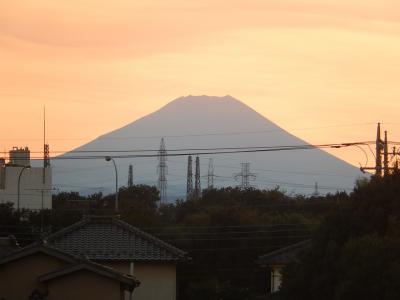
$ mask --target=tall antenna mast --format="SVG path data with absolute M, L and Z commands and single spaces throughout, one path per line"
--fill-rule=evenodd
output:
M 193 180 L 192 163 L 192 157 L 190 154 L 188 157 L 187 174 L 187 185 L 186 200 L 190 200 L 192 198 L 193 194 Z
M 200 160 L 198 155 L 196 158 L 195 179 L 195 183 L 194 196 L 195 199 L 199 199 L 201 195 L 201 190 L 200 173 Z
M 214 186 L 214 169 L 213 160 L 211 157 L 209 160 L 208 173 L 207 177 L 208 189 L 212 189 Z
M 158 188 L 160 192 L 160 202 L 164 204 L 167 199 L 167 180 L 166 176 L 167 172 L 167 163 L 166 165 L 167 157 L 167 153 L 165 145 L 164 138 L 162 138 L 161 141 L 160 145 L 160 149 L 158 153 L 158 158 L 159 162 L 158 167 L 158 172 L 159 176 L 158 181 Z

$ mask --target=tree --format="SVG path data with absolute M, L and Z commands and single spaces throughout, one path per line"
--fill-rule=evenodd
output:
M 284 273 L 282 289 L 280 295 L 281 299 L 399 299 L 400 287 L 398 279 L 400 274 L 400 231 L 398 227 L 400 223 L 400 174 L 396 173 L 382 178 L 374 177 L 367 183 L 358 184 L 351 195 L 346 201 L 338 202 L 334 211 L 328 215 L 315 234 L 312 249 L 301 260 L 300 264 L 289 266 Z

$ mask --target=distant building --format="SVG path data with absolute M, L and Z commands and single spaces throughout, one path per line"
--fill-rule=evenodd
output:
M 19 208 L 36 209 L 52 209 L 52 170 L 50 166 L 42 167 L 37 167 L 31 166 L 30 153 L 28 147 L 22 148 L 15 147 L 9 151 L 9 161 L 7 164 L 5 158 L 0 158 L 0 203 L 10 202 L 14 203 L 14 208 L 18 208 L 18 181 L 20 181 L 19 188 Z
M 176 268 L 178 263 L 187 260 L 187 253 L 151 235 L 116 218 L 107 216 L 87 216 L 82 220 L 45 238 L 50 245 L 72 255 L 81 256 L 126 274 L 134 275 L 142 284 L 134 295 L 134 300 L 176 300 Z M 124 299 L 129 299 L 128 294 Z

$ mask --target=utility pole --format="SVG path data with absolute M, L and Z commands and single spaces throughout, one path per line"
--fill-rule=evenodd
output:
M 160 149 L 158 152 L 158 158 L 159 162 L 157 170 L 159 175 L 158 182 L 158 188 L 160 192 L 160 203 L 165 203 L 167 199 L 167 180 L 166 176 L 167 172 L 167 163 L 166 165 L 167 157 L 167 153 L 165 145 L 164 138 L 162 138 L 161 141 L 160 145 Z
M 381 139 L 380 123 L 379 122 L 377 127 L 376 146 L 376 164 L 375 169 L 377 177 L 378 176 L 382 176 L 382 150 L 383 146 L 382 145 L 383 141 Z
M 192 163 L 192 157 L 190 154 L 188 157 L 187 174 L 187 187 L 186 200 L 190 200 L 193 196 L 193 180 Z
M 131 188 L 133 185 L 133 168 L 132 164 L 129 165 L 128 174 L 128 183 L 127 183 L 129 188 Z
M 387 131 L 385 131 L 384 134 L 385 134 L 384 138 L 383 147 L 383 156 L 384 166 L 383 164 L 384 170 L 384 174 L 385 176 L 389 175 L 389 166 L 388 149 L 388 144 L 387 135 Z
M 389 157 L 388 144 L 389 144 L 387 136 L 387 131 L 384 132 L 384 140 L 381 139 L 381 127 L 379 122 L 377 126 L 376 141 L 376 148 L 375 159 L 376 157 L 375 167 L 364 167 L 360 168 L 363 173 L 366 170 L 375 170 L 375 176 L 382 177 L 382 175 L 389 175 L 391 170 L 392 171 L 398 168 L 396 165 L 397 159 L 393 168 L 389 166 Z M 393 157 L 397 157 L 400 153 L 397 153 L 395 147 L 392 154 Z
M 194 194 L 194 199 L 199 199 L 201 195 L 201 190 L 200 173 L 200 160 L 198 155 L 196 158 L 195 179 L 195 183 Z
M 207 177 L 208 189 L 212 189 L 214 186 L 214 169 L 213 160 L 211 157 L 209 160 L 208 173 Z
M 250 182 L 250 180 L 255 180 L 256 178 L 256 174 L 250 172 L 250 163 L 248 162 L 244 163 L 241 163 L 241 172 L 234 175 L 234 177 L 236 180 L 240 179 L 241 184 L 239 185 L 241 189 L 247 189 L 251 187 Z

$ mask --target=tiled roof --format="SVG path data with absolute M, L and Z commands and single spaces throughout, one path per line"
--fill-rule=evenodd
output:
M 40 242 L 36 242 L 27 246 L 12 252 L 5 256 L 0 259 L 0 265 L 11 262 L 35 253 L 42 253 L 50 256 L 55 257 L 67 263 L 74 263 L 78 260 L 82 260 L 79 258 L 64 252 L 59 249 L 52 247 L 48 245 L 45 242 L 41 241 Z
M 60 259 L 66 263 L 64 267 L 38 277 L 39 281 L 42 282 L 81 270 L 87 270 L 118 281 L 122 283 L 126 288 L 131 290 L 140 285 L 140 282 L 133 276 L 121 273 L 112 268 L 93 262 L 83 258 L 74 256 L 64 252 L 43 242 L 37 242 L 13 252 L 6 256 L 0 259 L 0 265 L 8 263 L 36 253 L 42 253 Z
M 298 262 L 298 258 L 301 253 L 305 250 L 311 247 L 311 240 L 309 239 L 288 246 L 274 251 L 264 255 L 260 256 L 257 261 L 258 264 L 263 266 L 272 265 L 285 265 Z
M 74 264 L 68 265 L 65 267 L 46 274 L 41 275 L 38 279 L 40 282 L 44 282 L 52 280 L 79 271 L 84 270 L 95 273 L 101 276 L 107 277 L 120 282 L 124 284 L 128 289 L 132 290 L 140 285 L 140 281 L 137 280 L 134 276 L 122 273 L 117 271 L 112 268 L 107 267 L 87 260 L 83 260 Z
M 48 243 L 68 253 L 94 260 L 122 260 L 145 261 L 154 261 L 163 262 L 185 260 L 186 252 L 178 249 L 149 234 L 118 219 L 113 217 L 103 216 L 87 216 L 82 220 L 47 237 L 46 239 Z

